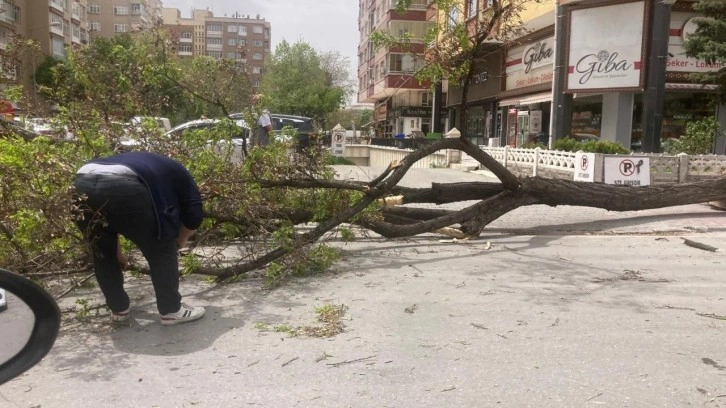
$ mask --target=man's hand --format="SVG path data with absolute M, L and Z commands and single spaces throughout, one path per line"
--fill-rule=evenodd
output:
M 187 228 L 184 226 L 182 226 L 179 232 L 178 236 L 176 240 L 178 248 L 182 248 L 186 246 L 189 238 L 194 234 L 195 230 L 191 230 Z

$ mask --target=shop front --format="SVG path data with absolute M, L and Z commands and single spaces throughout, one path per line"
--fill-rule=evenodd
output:
M 491 140 L 498 142 L 501 128 L 501 116 L 497 116 L 496 98 L 501 90 L 502 62 L 502 52 L 494 52 L 487 57 L 474 63 L 473 68 L 473 74 L 468 87 L 466 115 L 465 124 L 460 124 L 462 116 L 459 111 L 461 107 L 463 84 L 459 84 L 455 86 L 450 83 L 449 88 L 447 106 L 451 112 L 452 126 L 464 131 L 471 142 L 478 145 L 489 145 Z
M 502 142 L 511 147 L 519 147 L 539 142 L 546 144 L 549 138 L 548 131 L 551 113 L 551 109 L 554 54 L 554 38 L 552 34 L 553 28 L 549 27 L 531 35 L 524 45 L 513 47 L 507 50 L 505 65 L 505 91 L 500 94 L 498 115 L 504 119 L 505 130 Z
M 569 29 L 567 35 L 567 79 L 564 91 L 573 95 L 571 128 L 568 136 L 589 135 L 617 142 L 636 151 L 640 150 L 645 125 L 644 121 L 647 60 L 647 48 L 653 41 L 648 30 L 648 1 L 630 1 L 615 5 L 588 5 L 572 8 L 568 13 Z M 678 2 L 673 7 L 670 20 L 665 82 L 657 85 L 663 88 L 662 124 L 659 135 L 661 144 L 667 145 L 669 139 L 678 138 L 685 134 L 687 122 L 717 116 L 719 111 L 726 108 L 714 103 L 715 86 L 692 83 L 690 74 L 708 72 L 722 68 L 686 56 L 683 46 L 684 38 L 695 30 L 694 18 L 699 16 L 692 9 L 692 3 Z M 611 21 L 621 21 L 616 27 Z

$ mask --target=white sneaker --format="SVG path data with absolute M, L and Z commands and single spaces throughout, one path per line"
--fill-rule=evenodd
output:
M 161 315 L 161 325 L 172 325 L 184 323 L 193 321 L 199 319 L 204 315 L 206 311 L 204 307 L 191 307 L 187 305 L 182 303 L 180 310 L 174 313 L 164 314 L 166 315 Z
M 111 317 L 111 321 L 114 322 L 124 322 L 128 320 L 130 313 L 130 307 L 125 310 L 120 312 L 112 312 Z

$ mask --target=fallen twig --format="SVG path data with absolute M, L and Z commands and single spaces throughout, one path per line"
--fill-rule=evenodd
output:
M 284 367 L 295 361 L 299 359 L 299 357 L 296 357 L 289 360 L 282 364 L 282 367 Z
M 720 320 L 726 320 L 726 316 L 713 314 L 714 313 L 695 313 L 699 316 L 715 319 Z
M 77 282 L 65 291 L 56 297 L 56 301 L 60 299 L 71 292 L 82 284 L 89 279 L 94 276 L 94 273 L 91 273 L 79 281 Z
M 365 361 L 378 356 L 376 355 L 366 357 L 352 360 L 348 360 L 340 362 L 334 363 L 327 363 L 328 366 L 333 367 L 338 367 L 342 365 Z
M 685 241 L 684 242 L 685 245 L 704 250 L 712 252 L 715 252 L 719 249 L 717 248 L 709 245 L 694 241 L 685 238 L 681 238 Z

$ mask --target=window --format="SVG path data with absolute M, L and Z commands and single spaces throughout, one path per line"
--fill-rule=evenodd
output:
M 447 24 L 446 24 L 448 29 L 452 29 L 454 26 L 458 24 L 459 20 L 459 11 L 456 5 L 453 5 L 447 14 Z
M 80 26 L 73 24 L 72 27 L 72 33 L 73 37 L 80 38 Z
M 253 87 L 257 88 L 260 87 L 261 82 L 259 81 L 261 80 L 255 80 L 253 83 Z
M 230 32 L 238 32 L 238 26 L 236 25 L 228 25 L 227 27 L 227 31 Z
M 206 42 L 208 46 L 213 45 L 211 46 L 220 45 L 220 47 L 223 43 L 221 38 L 207 38 Z
M 239 42 L 239 46 L 243 46 L 242 47 L 246 46 L 246 40 L 244 39 L 240 39 Z
M 247 35 L 247 27 L 245 26 L 240 26 L 239 29 L 239 34 L 242 35 Z
M 389 54 L 389 72 L 405 72 L 409 73 L 414 71 L 415 67 L 414 56 L 407 54 Z
M 90 27 L 91 31 L 93 31 L 97 32 L 101 30 L 101 26 L 100 22 L 96 21 L 91 21 L 90 23 Z
M 262 54 L 260 53 L 254 53 L 253 56 L 253 60 L 262 60 Z
M 65 57 L 65 45 L 63 39 L 58 38 L 54 36 L 51 40 L 51 52 L 54 57 L 63 58 Z
M 237 40 L 233 38 L 234 39 L 228 39 L 227 44 L 230 46 L 236 46 L 237 44 Z
M 192 53 L 192 46 L 189 44 L 180 44 L 178 50 L 180 52 Z
M 253 74 L 262 74 L 263 72 L 263 68 L 261 67 L 253 67 Z
M 142 5 L 139 3 L 131 3 L 131 14 L 136 15 L 140 15 L 142 12 Z
M 127 15 L 129 14 L 128 7 L 126 6 L 113 6 L 113 14 L 116 15 Z
M 180 38 L 187 39 L 192 39 L 193 33 L 189 31 L 186 31 L 181 33 Z
M 221 32 L 222 30 L 222 26 L 217 24 L 212 24 L 207 26 L 207 32 Z
M 222 57 L 222 52 L 220 51 L 207 51 L 207 55 L 214 58 L 219 59 L 223 58 Z
M 262 41 L 258 40 L 254 40 L 253 42 L 253 46 L 256 47 L 262 47 L 263 45 Z
M 101 10 L 101 6 L 98 4 L 89 4 L 88 7 L 88 13 L 91 14 L 100 14 Z
M 263 32 L 263 27 L 261 26 L 253 26 L 253 33 L 258 34 L 262 34 Z
M 127 32 L 128 32 L 129 25 L 127 24 L 114 24 L 114 32 L 118 33 Z
M 421 106 L 432 106 L 433 101 L 433 97 L 431 93 L 427 92 L 425 92 L 420 94 L 421 96 Z
M 235 52 L 227 52 L 226 57 L 228 59 L 237 59 L 237 53 Z
M 477 11 L 477 0 L 467 0 L 467 18 L 471 18 L 475 16 Z

